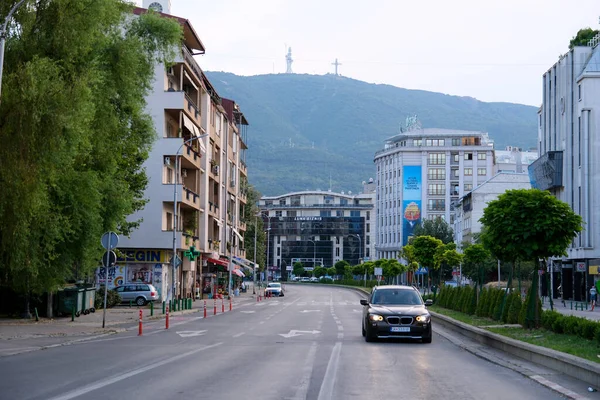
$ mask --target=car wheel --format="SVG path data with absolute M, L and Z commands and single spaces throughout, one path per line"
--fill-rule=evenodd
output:
M 140 296 L 136 300 L 136 305 L 140 306 L 144 306 L 146 303 L 146 299 Z

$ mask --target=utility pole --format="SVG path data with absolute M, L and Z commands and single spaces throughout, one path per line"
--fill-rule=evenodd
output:
M 0 30 L 0 103 L 1 101 L 1 91 L 3 70 L 4 54 L 5 43 L 7 34 L 6 34 L 8 23 L 12 16 L 16 11 L 24 2 L 26 0 L 21 0 L 15 4 L 9 12 L 4 21 Z

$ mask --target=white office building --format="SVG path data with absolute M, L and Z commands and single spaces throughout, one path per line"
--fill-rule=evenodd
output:
M 462 196 L 492 177 L 494 169 L 494 152 L 493 143 L 487 133 L 446 129 L 421 129 L 415 116 L 407 119 L 407 129 L 386 141 L 384 149 L 376 153 L 374 159 L 376 167 L 376 210 L 377 228 L 375 249 L 377 258 L 397 258 L 398 251 L 407 244 L 414 227 L 424 219 L 442 218 L 452 226 L 456 215 L 450 204 L 456 202 Z

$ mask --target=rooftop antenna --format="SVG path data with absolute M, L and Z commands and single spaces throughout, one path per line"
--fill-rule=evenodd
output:
M 334 63 L 330 64 L 335 66 L 335 74 L 336 76 L 340 75 L 338 73 L 338 66 L 342 65 L 343 64 L 339 63 L 337 58 L 336 58 Z
M 287 74 L 291 74 L 293 73 L 292 68 L 293 59 L 292 58 L 292 51 L 290 46 L 286 55 L 285 57 L 286 61 L 287 68 L 286 66 L 286 72 Z
M 329 191 L 333 190 L 332 189 L 332 185 L 331 173 L 331 171 L 329 174 Z

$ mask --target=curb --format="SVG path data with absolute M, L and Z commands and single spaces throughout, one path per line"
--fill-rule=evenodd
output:
M 600 387 L 600 365 L 579 357 L 502 336 L 452 319 L 446 316 L 430 311 L 432 315 L 441 326 L 467 337 L 483 345 L 500 350 L 517 357 L 549 368 L 596 387 Z M 538 375 L 528 374 L 529 370 L 505 363 L 499 362 L 483 352 L 463 344 L 458 346 L 475 355 L 511 369 L 563 395 L 573 399 L 583 399 L 584 397 L 559 386 Z M 455 344 L 455 340 L 449 340 Z

